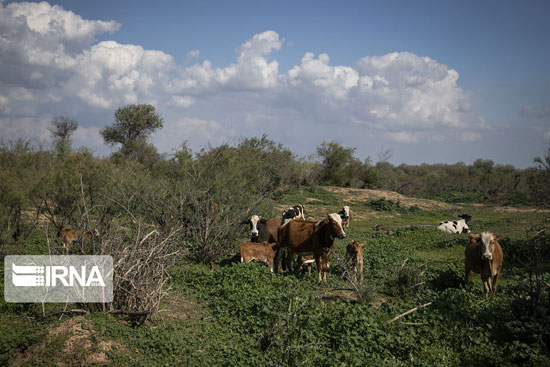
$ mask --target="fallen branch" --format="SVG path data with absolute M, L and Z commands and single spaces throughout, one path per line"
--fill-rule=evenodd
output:
M 108 313 L 113 314 L 121 314 L 131 316 L 147 316 L 151 314 L 153 312 L 151 311 L 134 311 L 117 310 L 113 310 L 108 312 Z
M 387 324 L 389 324 L 405 316 L 418 310 L 431 305 L 432 303 L 433 302 L 428 302 L 428 303 L 418 306 L 399 315 L 392 319 L 387 322 Z
M 74 309 L 70 310 L 66 310 L 49 314 L 45 315 L 42 316 L 43 319 L 55 316 L 67 314 L 86 314 L 90 313 L 86 310 L 80 309 Z

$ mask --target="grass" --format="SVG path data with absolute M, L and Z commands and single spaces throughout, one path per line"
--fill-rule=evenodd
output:
M 171 269 L 170 295 L 162 304 L 162 311 L 147 324 L 137 327 L 109 315 L 96 313 L 84 316 L 80 322 L 89 344 L 66 345 L 80 331 L 68 327 L 68 319 L 37 321 L 42 311 L 38 305 L 0 304 L 0 365 L 8 365 L 16 360 L 23 365 L 92 364 L 97 353 L 103 353 L 107 361 L 116 366 L 168 365 L 219 366 L 293 366 L 373 365 L 388 366 L 524 365 L 539 366 L 550 365 L 549 350 L 550 311 L 546 310 L 535 319 L 529 300 L 529 280 L 524 271 L 506 254 L 522 245 L 527 228 L 541 221 L 540 214 L 527 212 L 500 212 L 498 207 L 466 205 L 450 210 L 433 209 L 410 212 L 375 212 L 364 203 L 352 207 L 357 216 L 347 231 L 347 240 L 336 240 L 335 252 L 344 258 L 346 244 L 352 240 L 365 241 L 364 254 L 365 291 L 369 296 L 364 304 L 358 302 L 348 281 L 342 278 L 342 266 L 333 259 L 327 283 L 317 284 L 316 276 L 271 274 L 265 265 L 258 263 L 218 265 L 212 273 L 207 266 L 181 263 Z M 498 293 L 488 300 L 484 299 L 479 276 L 474 277 L 474 287 L 466 287 L 463 282 L 463 257 L 467 236 L 447 234 L 434 229 L 440 221 L 453 218 L 464 212 L 473 217 L 470 227 L 473 232 L 492 231 L 503 235 L 505 266 Z M 289 192 L 277 202 L 281 207 L 303 202 L 309 215 L 317 219 L 340 207 L 342 198 L 321 188 L 300 188 Z M 386 321 L 426 301 L 433 304 L 390 325 Z M 44 246 L 38 233 L 23 249 L 28 253 L 41 252 Z M 393 227 L 394 235 L 390 236 L 371 230 L 375 223 Z M 68 329 L 54 338 L 50 332 L 64 327 Z M 61 305 L 48 305 L 48 310 L 54 310 Z M 21 357 L 25 351 L 31 356 Z M 18 248 L 9 248 L 17 254 Z

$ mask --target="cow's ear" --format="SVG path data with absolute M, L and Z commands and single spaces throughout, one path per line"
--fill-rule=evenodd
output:
M 250 222 L 250 220 L 243 220 L 243 221 L 239 223 L 241 224 L 249 224 Z
M 264 225 L 267 221 L 267 219 L 266 219 L 262 217 L 261 216 L 259 222 L 263 223 Z
M 469 242 L 477 243 L 480 240 L 481 236 L 480 234 L 470 234 L 469 237 Z
M 495 241 L 497 241 L 503 237 L 502 235 L 494 235 L 493 237 Z
M 363 247 L 365 243 L 363 242 L 358 242 L 358 246 L 361 247 Z

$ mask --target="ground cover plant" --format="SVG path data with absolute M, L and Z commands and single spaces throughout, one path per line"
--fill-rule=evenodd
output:
M 369 295 L 364 303 L 359 302 L 348 281 L 342 277 L 343 266 L 334 259 L 327 284 L 318 284 L 314 276 L 271 273 L 265 265 L 258 263 L 241 264 L 223 260 L 215 264 L 213 273 L 207 264 L 193 264 L 182 260 L 170 269 L 169 295 L 159 314 L 146 324 L 138 326 L 106 314 L 94 313 L 85 316 L 83 321 L 96 345 L 109 342 L 113 347 L 104 351 L 107 360 L 114 365 L 156 365 L 160 364 L 213 365 L 363 365 L 380 364 L 385 366 L 478 365 L 548 365 L 548 292 L 543 292 L 543 310 L 535 313 L 529 297 L 533 295 L 523 260 L 517 257 L 525 243 L 525 233 L 520 234 L 521 220 L 511 223 L 494 214 L 493 207 L 478 211 L 477 231 L 496 227 L 504 230 L 505 267 L 500 288 L 495 296 L 484 300 L 478 275 L 473 286 L 463 284 L 463 256 L 467 236 L 446 234 L 424 224 L 434 219 L 422 212 L 413 213 L 405 219 L 400 217 L 392 237 L 372 230 L 372 226 L 380 217 L 352 223 L 347 238 L 365 242 L 365 290 Z M 2 334 L 3 361 L 31 364 L 31 360 L 19 356 L 25 350 L 32 355 L 32 361 L 41 361 L 47 365 L 52 357 L 47 349 L 57 344 L 65 346 L 71 334 L 56 338 L 42 331 L 44 325 L 54 330 L 66 320 L 46 319 L 39 326 L 35 319 L 43 311 L 37 306 L 21 306 L 2 303 L 2 323 L 10 332 Z M 92 360 L 94 347 L 78 346 L 67 351 L 73 359 Z M 389 320 L 406 311 L 432 301 L 432 304 L 388 325 Z M 336 255 L 343 257 L 346 241 L 337 241 Z M 519 217 L 527 221 L 536 221 L 538 214 L 524 213 Z M 181 303 L 187 304 L 188 309 L 178 313 Z M 547 273 L 542 280 L 550 281 Z

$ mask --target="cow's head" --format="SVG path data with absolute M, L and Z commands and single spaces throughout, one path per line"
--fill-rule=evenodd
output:
M 345 206 L 337 213 L 339 214 L 341 218 L 349 218 L 350 214 L 350 208 L 349 206 Z
M 364 246 L 364 242 L 353 241 L 348 244 L 346 249 L 348 254 L 355 255 L 357 255 L 358 254 L 360 249 Z
M 494 249 L 497 242 L 497 240 L 501 238 L 501 236 L 493 234 L 489 232 L 484 232 L 480 234 L 470 234 L 469 238 L 469 242 L 476 243 L 481 242 L 481 260 L 492 260 L 493 256 Z
M 346 235 L 343 229 L 342 224 L 342 219 L 338 213 L 331 213 L 333 214 L 328 214 L 328 219 L 330 227 L 331 236 L 336 238 L 343 239 L 347 236 Z
M 298 217 L 298 213 L 294 207 L 292 207 L 283 211 L 282 215 L 282 219 L 283 221 L 286 219 L 294 219 L 297 215 Z
M 257 225 L 262 219 L 260 216 L 256 215 L 252 215 L 249 221 L 248 222 L 250 225 L 251 237 L 257 237 L 259 236 L 259 232 L 257 226 Z
M 279 247 L 280 246 L 276 243 L 270 243 L 266 241 L 265 242 L 264 240 L 263 245 L 270 248 L 275 252 L 278 251 Z
M 458 217 L 464 219 L 464 220 L 466 223 L 470 221 L 473 218 L 470 215 L 466 214 L 461 214 L 463 215 L 459 215 Z

